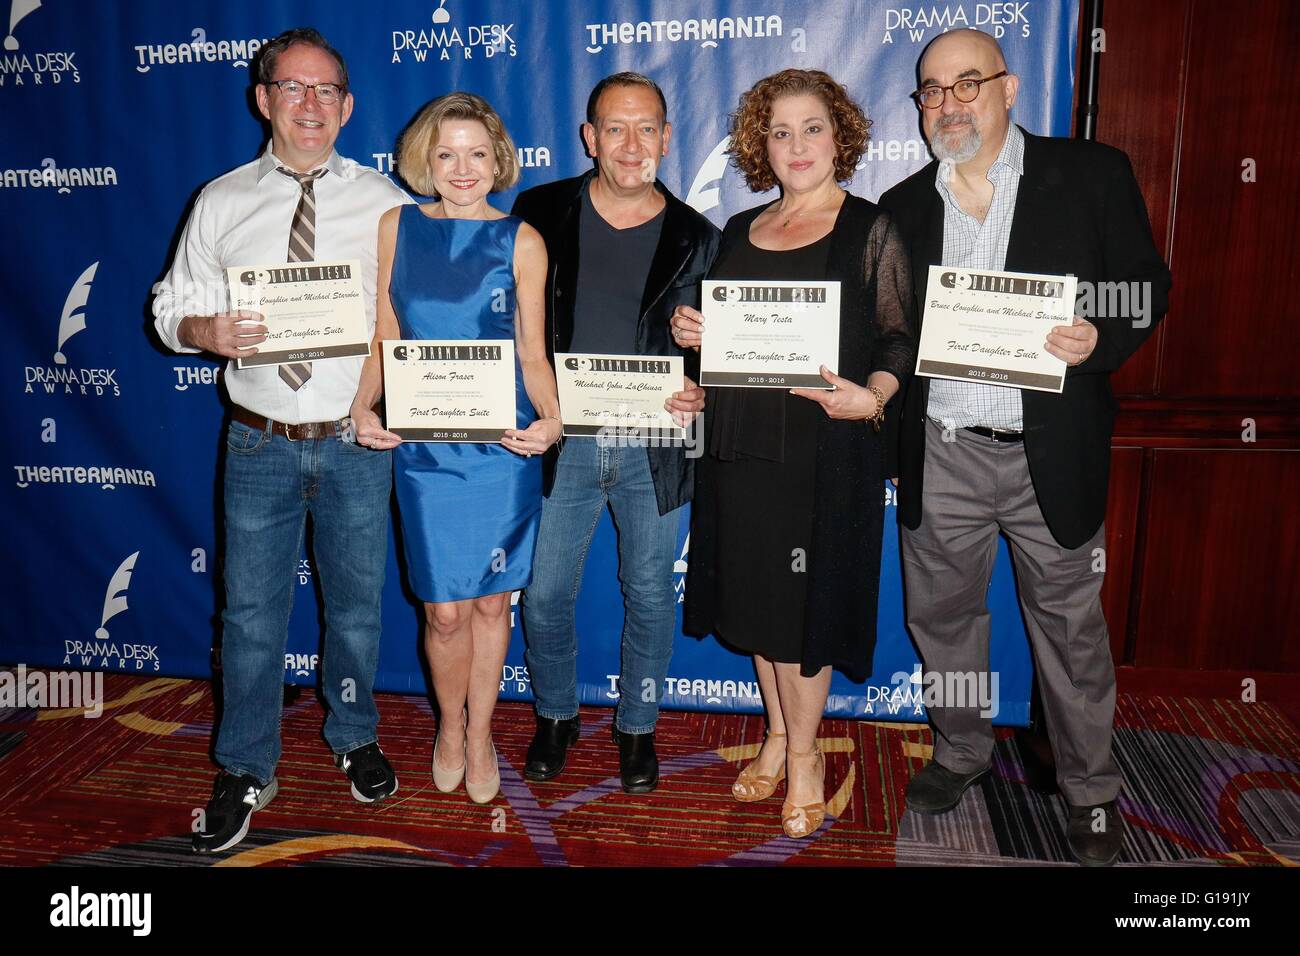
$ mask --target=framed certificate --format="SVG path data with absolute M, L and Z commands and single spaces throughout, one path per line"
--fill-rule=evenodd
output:
M 247 310 L 261 313 L 269 333 L 255 355 L 236 359 L 237 369 L 370 355 L 370 337 L 364 305 L 360 260 L 327 261 L 227 268 L 226 277 L 232 310 Z
M 683 390 L 683 359 L 679 356 L 603 355 L 556 353 L 555 362 L 564 436 L 625 435 L 650 438 L 685 440 L 686 430 L 677 424 L 664 407 L 664 402 L 675 392 Z
M 437 442 L 499 442 L 505 430 L 516 428 L 515 359 L 513 339 L 493 340 L 386 340 L 382 343 L 387 429 L 399 435 L 404 441 Z
M 916 373 L 933 377 L 1060 393 L 1063 387 L 1067 364 L 1045 350 L 1046 337 L 1053 326 L 1072 324 L 1077 277 L 977 270 L 931 265 L 929 271 Z
M 839 363 L 840 282 L 834 281 L 706 280 L 702 285 L 704 328 L 701 344 L 701 385 L 715 386 L 792 388 L 800 387 L 831 389 L 818 370 L 822 364 L 835 371 Z

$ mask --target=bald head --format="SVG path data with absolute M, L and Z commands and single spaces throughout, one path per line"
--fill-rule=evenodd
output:
M 1002 49 L 992 36 L 976 30 L 962 29 L 942 34 L 927 46 L 918 65 L 919 89 L 930 93 L 918 98 L 923 130 L 936 159 L 948 161 L 977 175 L 983 174 L 1001 149 L 1010 123 L 1009 112 L 1015 101 L 1018 89 L 1018 78 L 1008 72 Z
M 998 41 L 989 34 L 973 29 L 960 29 L 941 34 L 928 45 L 922 55 L 918 68 L 919 77 L 922 87 L 937 81 L 934 73 L 936 62 L 950 62 L 957 60 L 980 72 L 985 77 L 1007 69 L 1005 57 Z

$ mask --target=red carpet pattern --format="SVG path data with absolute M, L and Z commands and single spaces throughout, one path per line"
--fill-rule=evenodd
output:
M 732 800 L 729 785 L 762 740 L 763 721 L 755 716 L 666 712 L 658 724 L 661 785 L 653 794 L 634 796 L 621 792 L 609 709 L 583 708 L 583 736 L 560 778 L 539 784 L 523 780 L 521 771 L 534 720 L 528 704 L 499 705 L 494 737 L 501 760 L 502 793 L 490 806 L 475 806 L 462 791 L 443 795 L 431 785 L 429 765 L 436 722 L 425 698 L 381 694 L 380 741 L 398 774 L 401 788 L 392 799 L 372 806 L 356 803 L 320 735 L 322 712 L 310 691 L 284 710 L 278 797 L 254 817 L 248 839 L 223 855 L 198 858 L 189 852 L 190 823 L 208 798 L 215 769 L 209 759 L 214 704 L 208 682 L 107 675 L 104 714 L 97 719 L 52 710 L 0 710 L 0 865 L 192 865 L 601 866 L 1067 865 L 1063 801 L 1027 785 L 1030 769 L 1013 733 L 1000 731 L 994 772 L 949 815 L 927 818 L 905 812 L 902 792 L 930 755 L 930 731 L 922 725 L 825 720 L 820 743 L 827 756 L 828 819 L 813 837 L 796 841 L 783 836 L 778 818 L 784 790 L 756 805 Z M 1280 711 L 1263 703 L 1120 695 L 1115 744 L 1126 786 L 1119 804 L 1127 825 L 1121 865 L 1166 864 L 1300 866 L 1300 733 Z

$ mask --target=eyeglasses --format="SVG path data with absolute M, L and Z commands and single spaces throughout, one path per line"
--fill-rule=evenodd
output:
M 345 88 L 337 84 L 331 83 L 305 84 L 293 79 L 287 79 L 276 81 L 266 81 L 266 85 L 278 87 L 282 96 L 289 102 L 299 102 L 304 98 L 308 90 L 314 90 L 317 101 L 323 105 L 330 105 L 336 103 L 345 93 Z
M 983 83 L 1009 75 L 1005 70 L 991 76 L 980 79 L 964 79 L 948 86 L 931 85 L 910 93 L 919 108 L 939 109 L 944 101 L 945 92 L 951 90 L 956 100 L 963 103 L 973 102 L 978 96 Z

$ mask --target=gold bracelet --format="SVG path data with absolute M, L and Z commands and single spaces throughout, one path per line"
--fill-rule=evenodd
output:
M 869 384 L 865 387 L 874 394 L 877 400 L 878 404 L 875 414 L 868 419 L 875 431 L 879 432 L 882 426 L 884 419 L 886 400 L 883 392 L 879 387 Z

